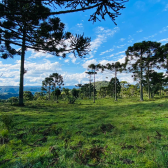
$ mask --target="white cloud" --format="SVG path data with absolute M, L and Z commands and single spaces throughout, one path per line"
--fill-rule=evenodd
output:
M 69 61 L 69 59 L 66 59 L 64 62 L 68 63 Z
M 167 11 L 168 9 L 168 5 L 167 3 L 164 9 L 164 11 Z
M 73 54 L 71 54 L 67 57 L 71 58 L 72 63 L 75 63 L 77 59 Z
M 78 23 L 77 25 L 80 29 L 81 27 L 82 29 L 83 25 L 82 23 Z
M 157 34 L 158 33 L 156 33 L 152 35 L 147 37 L 144 37 L 144 39 L 147 39 L 155 37 Z
M 109 52 L 111 52 L 115 49 L 110 49 L 108 50 L 107 50 L 103 52 L 100 53 L 100 55 L 102 55 Z
M 97 34 L 96 40 L 95 38 L 91 43 L 91 54 L 90 52 L 91 57 L 94 57 L 94 55 L 97 51 L 97 50 L 101 45 L 102 44 L 105 42 L 107 41 L 105 40 L 109 37 L 111 37 L 120 30 L 118 29 L 120 28 L 116 27 L 113 29 L 106 29 L 102 27 L 98 27 L 96 33 L 97 31 L 98 36 Z
M 121 51 L 115 54 L 115 55 L 119 55 L 120 54 L 125 53 L 125 49 L 124 51 Z
M 161 31 L 158 33 L 162 33 L 168 30 L 168 26 L 164 27 L 163 27 Z
M 27 72 L 24 76 L 24 85 L 32 85 L 30 86 L 37 85 L 41 85 L 42 80 L 46 77 L 53 73 L 62 71 L 61 66 L 62 65 L 57 62 L 53 62 L 53 63 L 48 60 L 43 60 L 43 62 L 41 63 L 35 63 L 27 61 L 25 61 L 25 68 L 27 71 Z M 1 60 L 0 63 L 0 72 L 3 72 L 3 75 L 0 77 L 1 85 L 6 86 L 19 86 L 20 76 L 20 60 L 17 60 L 13 65 L 9 64 L 3 64 Z
M 168 38 L 164 39 L 163 39 L 158 42 L 168 42 Z
M 93 64 L 97 64 L 97 61 L 94 59 L 86 61 L 83 65 L 82 63 L 83 68 L 87 69 L 88 67 L 88 65 Z
M 123 42 L 125 39 L 126 38 L 122 38 L 119 40 Z
M 32 49 L 28 49 L 28 51 L 31 51 L 31 56 L 27 59 L 38 58 L 43 57 L 47 58 L 51 58 L 55 56 L 52 55 L 47 53 L 45 53 L 41 51 L 36 51 Z

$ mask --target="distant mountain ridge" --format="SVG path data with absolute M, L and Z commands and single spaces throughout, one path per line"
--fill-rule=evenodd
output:
M 19 95 L 19 86 L 0 86 L 0 99 L 7 99 L 11 97 L 18 97 Z M 41 86 L 24 86 L 24 91 L 31 91 L 33 95 L 34 94 L 36 93 L 34 92 L 41 92 Z M 109 82 L 107 81 L 97 81 L 99 82 L 95 82 L 95 86 L 96 90 L 100 90 L 101 87 L 104 87 L 108 86 Z M 70 86 L 64 86 L 62 87 L 61 88 L 65 87 L 63 88 L 66 88 L 71 89 L 76 88 L 76 89 L 80 87 Z
M 10 93 L 15 94 L 19 94 L 19 86 L 0 86 L 0 94 Z M 34 94 L 36 92 L 41 92 L 41 86 L 24 86 L 24 91 L 30 91 Z M 64 88 L 67 88 L 72 89 L 76 87 L 74 86 L 64 86 Z

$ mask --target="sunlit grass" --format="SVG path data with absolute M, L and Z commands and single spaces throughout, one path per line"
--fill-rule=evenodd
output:
M 25 107 L 12 106 L 9 104 L 0 104 L 0 117 L 3 115 L 8 115 L 13 118 L 13 125 L 9 132 L 9 134 L 4 145 L 2 143 L 2 137 L 0 133 L 0 167 L 4 168 L 9 167 L 60 167 L 79 167 L 79 168 L 91 166 L 98 167 L 152 167 L 166 167 L 168 164 L 168 154 L 167 150 L 168 146 L 167 142 L 168 138 L 167 134 L 168 128 L 168 104 L 165 98 L 150 101 L 148 100 L 140 103 L 139 98 L 125 99 L 119 99 L 116 103 L 112 98 L 106 99 L 97 99 L 95 104 L 92 100 L 77 100 L 75 104 L 69 104 L 65 101 L 59 101 L 59 103 L 44 101 L 38 101 L 26 102 Z M 6 128 L 1 123 L 0 132 Z

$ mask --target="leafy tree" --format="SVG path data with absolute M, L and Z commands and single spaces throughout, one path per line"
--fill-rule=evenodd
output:
M 70 89 L 66 88 L 63 88 L 62 90 L 68 98 L 69 94 L 70 96 Z
M 56 101 L 58 104 L 58 98 L 61 94 L 61 90 L 58 88 L 56 88 L 52 93 L 53 97 L 54 95 L 54 100 L 56 97 Z
M 94 87 L 91 83 L 91 85 L 89 84 L 85 84 L 81 86 L 80 91 L 85 97 L 90 97 L 90 92 L 93 93 L 95 92 L 96 95 L 96 89 L 94 92 Z
M 108 87 L 100 87 L 100 89 L 99 93 L 101 97 L 106 97 L 108 93 Z
M 23 98 L 26 100 L 33 100 L 34 97 L 31 91 L 24 91 L 23 94 Z
M 88 66 L 88 70 L 91 70 L 87 73 L 89 74 L 92 75 L 94 75 L 94 86 L 93 99 L 93 103 L 95 103 L 95 74 L 97 74 L 96 70 L 97 72 L 101 67 L 101 65 L 100 64 L 94 65 L 96 64 L 91 64 Z
M 57 87 L 61 88 L 61 86 L 65 85 L 63 83 L 63 77 L 57 73 L 53 73 L 53 74 L 49 76 L 52 78 L 53 78 L 52 85 L 52 90 L 56 90 L 56 86 L 59 86 Z M 56 94 L 54 94 L 54 99 L 56 99 L 56 96 L 55 98 Z M 58 98 L 57 99 L 58 101 Z
M 153 98 L 156 93 L 160 90 L 160 94 L 161 96 L 161 91 L 163 87 L 164 82 L 164 78 L 165 78 L 163 74 L 164 73 L 159 73 L 154 71 L 154 72 L 149 75 L 150 81 L 151 97 Z
M 35 92 L 34 96 L 34 100 L 36 100 L 40 98 L 41 96 L 41 99 L 44 95 L 44 93 L 42 92 Z
M 92 82 L 91 75 L 94 73 L 90 72 L 84 72 L 87 73 L 89 76 L 89 98 L 91 98 L 91 80 Z
M 139 80 L 140 84 L 140 100 L 143 101 L 143 87 L 142 82 L 144 75 L 145 71 L 147 72 L 147 76 L 153 64 L 154 66 L 156 62 L 156 54 L 158 51 L 160 47 L 160 43 L 148 41 L 142 41 L 144 42 L 136 43 L 132 46 L 129 46 L 126 52 L 126 57 L 125 66 L 129 64 L 132 65 L 128 67 L 128 70 L 133 73 L 134 80 Z M 134 61 L 134 63 L 131 62 Z
M 122 65 L 122 64 L 119 63 L 121 62 L 117 62 L 113 63 L 110 64 L 110 63 L 105 64 L 107 65 L 103 67 L 103 71 L 105 69 L 110 71 L 115 72 L 115 79 L 114 77 L 115 81 L 115 87 L 114 91 L 116 91 L 114 93 L 115 97 L 115 101 L 117 101 L 117 72 L 123 70 L 121 69 Z
M 121 90 L 121 86 L 119 81 L 118 78 L 114 77 L 116 78 L 112 78 L 109 83 L 108 88 L 108 93 L 110 94 L 111 92 L 111 97 L 112 95 L 115 99 L 116 101 L 117 94 L 119 94 Z
M 121 88 L 121 90 L 122 96 L 126 94 L 126 92 L 128 89 L 130 85 L 127 81 L 122 81 L 120 82 Z
M 51 77 L 46 77 L 44 81 L 42 81 L 42 89 L 43 91 L 47 91 L 49 95 L 49 101 L 50 99 L 50 91 L 52 88 L 53 80 L 55 80 Z
M 71 92 L 73 97 L 78 98 L 79 96 L 79 90 L 78 90 L 75 88 L 73 88 Z

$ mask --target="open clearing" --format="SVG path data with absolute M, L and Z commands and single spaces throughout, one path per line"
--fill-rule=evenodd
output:
M 91 100 L 78 100 L 73 104 L 68 104 L 64 101 L 60 101 L 58 103 L 47 101 L 34 101 L 26 102 L 24 107 L 11 106 L 10 104 L 0 104 L 0 168 L 14 167 L 21 168 L 21 167 L 28 168 L 30 167 L 35 168 L 42 167 L 47 168 L 51 167 L 66 168 L 105 167 L 113 167 L 118 168 L 129 167 L 143 168 L 141 167 L 154 168 L 161 168 L 168 167 L 168 98 L 155 99 L 151 101 L 145 100 L 144 102 L 140 102 L 138 98 L 130 99 L 119 99 L 117 103 L 112 98 L 98 99 L 94 105 Z M 4 133 L 6 129 L 1 119 L 3 118 L 6 122 L 12 120 L 13 122 L 9 123 L 9 132 Z

